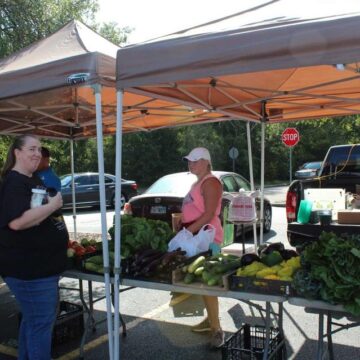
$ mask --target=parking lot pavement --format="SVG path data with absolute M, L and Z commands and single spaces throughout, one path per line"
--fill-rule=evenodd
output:
M 142 359 L 151 360 L 196 359 L 218 360 L 222 358 L 221 351 L 212 351 L 208 349 L 208 336 L 204 334 L 195 334 L 190 331 L 190 326 L 200 321 L 204 314 L 204 307 L 201 297 L 193 295 L 180 295 L 174 299 L 170 292 L 138 288 L 121 293 L 120 306 L 121 312 L 127 327 L 127 336 L 120 339 L 120 345 L 121 359 L 126 360 Z M 316 359 L 318 329 L 317 324 L 318 316 L 305 312 L 303 308 L 285 303 L 284 310 L 284 330 L 287 345 L 288 359 L 299 360 Z M 235 332 L 245 323 L 253 324 L 263 324 L 264 318 L 264 312 L 259 309 L 263 302 L 255 302 L 249 303 L 230 298 L 219 297 L 221 322 L 227 338 Z M 16 307 L 1 296 L 0 311 L 1 316 L 0 339 L 0 360 L 15 360 L 17 351 L 12 347 L 17 337 Z M 351 360 L 360 359 L 359 339 L 360 335 L 360 327 L 337 333 L 333 336 L 335 359 L 344 359 Z M 96 331 L 89 334 L 85 347 L 85 360 L 91 360 L 108 359 L 108 348 L 106 322 L 96 326 Z M 80 339 L 78 338 L 53 348 L 53 359 L 65 360 L 78 359 Z M 106 318 L 106 304 L 104 299 L 95 304 L 95 318 L 98 320 Z M 62 299 L 71 302 L 79 303 L 78 292 L 62 289 Z M 103 294 L 103 284 L 93 282 L 93 289 L 95 296 Z M 67 287 L 73 287 L 77 286 L 77 281 L 72 279 L 64 279 L 60 282 Z M 347 318 L 336 320 L 340 323 L 347 323 Z M 272 309 L 277 312 L 277 305 L 272 303 Z M 171 307 L 169 303 L 173 299 Z
M 264 196 L 269 199 L 270 203 L 274 206 L 285 206 L 286 200 L 286 195 L 288 187 L 289 186 L 285 185 L 283 186 L 273 186 L 265 187 L 264 192 Z

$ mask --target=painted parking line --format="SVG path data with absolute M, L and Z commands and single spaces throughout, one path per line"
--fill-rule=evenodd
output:
M 175 306 L 188 299 L 192 294 L 181 294 L 170 301 L 170 303 L 166 303 L 154 309 L 149 312 L 144 314 L 141 318 L 138 318 L 126 324 L 127 330 L 130 330 L 144 321 L 149 320 L 153 318 L 157 315 L 165 311 L 171 306 Z M 108 341 L 108 334 L 105 334 L 85 344 L 84 348 L 84 352 L 89 351 L 99 346 Z M 12 347 L 0 344 L 0 353 L 1 354 L 17 357 L 17 350 Z M 57 358 L 57 360 L 71 360 L 79 358 L 79 349 L 77 349 L 72 351 Z M 120 330 L 121 333 L 121 327 Z
M 17 358 L 17 350 L 15 348 L 1 344 L 0 345 L 0 354 L 8 355 Z
M 174 306 L 188 299 L 192 294 L 182 294 L 176 297 L 177 298 L 172 299 L 170 303 L 166 303 L 156 308 L 136 319 L 126 324 L 126 329 L 129 330 L 133 328 L 138 325 L 144 321 L 149 320 L 153 318 L 157 315 L 167 310 L 170 306 Z M 89 351 L 99 346 L 108 341 L 108 334 L 105 334 L 85 344 L 84 348 L 84 352 Z M 76 349 L 62 356 L 57 358 L 57 360 L 71 360 L 79 358 L 79 349 Z M 120 330 L 121 333 L 121 327 Z

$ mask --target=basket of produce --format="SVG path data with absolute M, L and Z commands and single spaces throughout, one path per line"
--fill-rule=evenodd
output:
M 228 290 L 229 288 L 228 278 L 230 273 L 240 266 L 240 258 L 236 256 L 227 254 L 220 254 L 212 255 L 208 254 L 200 254 L 188 259 L 184 265 L 178 268 L 173 271 L 173 284 L 197 288 L 209 289 Z
M 222 360 L 240 360 L 244 359 L 249 360 L 260 360 L 264 358 L 266 335 L 266 329 L 264 326 L 244 324 L 237 332 L 227 339 L 225 343 L 222 347 Z M 267 351 L 266 358 L 277 360 L 286 360 L 286 347 L 283 337 L 277 328 L 270 328 L 270 336 L 269 347 Z
M 360 235 L 348 235 L 344 234 L 339 236 L 331 232 L 322 232 L 318 240 L 306 246 L 301 253 L 301 268 L 295 273 L 294 278 L 293 285 L 298 295 L 310 299 L 319 299 L 337 305 L 342 305 L 345 310 L 355 316 L 360 316 L 360 297 L 359 293 L 360 283 Z
M 90 240 L 86 238 L 83 238 L 79 241 L 69 240 L 67 247 L 67 269 L 75 268 L 82 269 L 81 263 L 82 259 L 89 254 L 93 254 L 97 252 L 99 247 L 99 243 L 94 240 Z
M 286 250 L 281 243 L 273 243 L 275 244 L 266 245 L 259 249 L 259 255 L 254 253 L 244 254 L 241 258 L 241 264 L 234 274 L 231 275 L 229 280 L 230 284 L 230 289 L 234 291 L 241 291 L 258 293 L 272 295 L 293 295 L 294 291 L 291 285 L 293 275 L 300 266 L 300 257 L 294 250 Z
M 124 277 L 148 281 L 155 281 L 167 283 L 172 283 L 172 272 L 179 266 L 184 264 L 187 258 L 185 256 L 185 251 L 178 249 L 170 252 L 149 248 L 142 248 L 137 251 L 131 256 L 122 260 L 122 273 Z

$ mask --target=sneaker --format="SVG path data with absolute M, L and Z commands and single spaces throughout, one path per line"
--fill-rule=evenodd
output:
M 191 327 L 191 331 L 196 332 L 206 332 L 211 331 L 211 327 L 208 318 L 206 318 L 198 324 L 194 326 Z
M 224 333 L 222 329 L 217 329 L 219 330 L 214 331 L 211 337 L 210 343 L 210 347 L 213 348 L 220 348 L 223 344 L 224 346 Z

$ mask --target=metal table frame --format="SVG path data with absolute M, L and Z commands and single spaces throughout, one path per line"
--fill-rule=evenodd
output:
M 219 289 L 210 290 L 206 288 L 198 287 L 191 287 L 158 282 L 145 281 L 132 279 L 123 278 L 120 284 L 128 287 L 120 290 L 120 292 L 129 290 L 137 287 L 156 290 L 160 290 L 183 293 L 188 293 L 196 295 L 206 295 L 211 296 L 232 298 L 249 303 L 253 301 L 265 302 L 265 318 L 266 338 L 264 350 L 263 360 L 271 359 L 267 355 L 269 347 L 271 322 L 271 314 L 276 314 L 277 322 L 282 337 L 282 341 L 278 347 L 285 346 L 285 339 L 283 329 L 283 303 L 288 299 L 284 296 L 272 295 L 233 291 L 217 290 Z M 85 341 L 89 329 L 94 329 L 95 324 L 93 316 L 93 303 L 104 298 L 103 297 L 94 300 L 92 294 L 92 281 L 104 283 L 104 277 L 101 275 L 85 273 L 77 270 L 68 270 L 63 273 L 61 277 L 65 277 L 79 280 L 79 288 L 80 298 L 83 305 L 88 316 L 85 326 L 85 330 L 80 345 L 80 357 L 83 358 Z M 87 281 L 89 290 L 89 305 L 87 305 L 84 297 L 82 281 Z M 274 313 L 271 309 L 271 303 L 278 303 L 278 312 Z M 122 319 L 123 332 L 126 336 L 126 326 Z
M 289 304 L 304 307 L 306 312 L 318 314 L 318 327 L 317 360 L 323 360 L 325 359 L 334 360 L 333 344 L 331 335 L 340 331 L 354 327 L 360 326 L 360 318 L 355 318 L 349 314 L 341 305 L 332 305 L 323 301 L 312 300 L 296 297 L 289 297 L 288 300 Z M 347 317 L 351 323 L 343 324 L 338 323 L 333 320 L 335 314 L 343 317 Z M 326 327 L 326 332 L 324 332 L 324 317 L 327 316 Z M 324 338 L 327 338 L 327 348 L 324 343 Z M 333 325 L 338 327 L 333 330 Z

